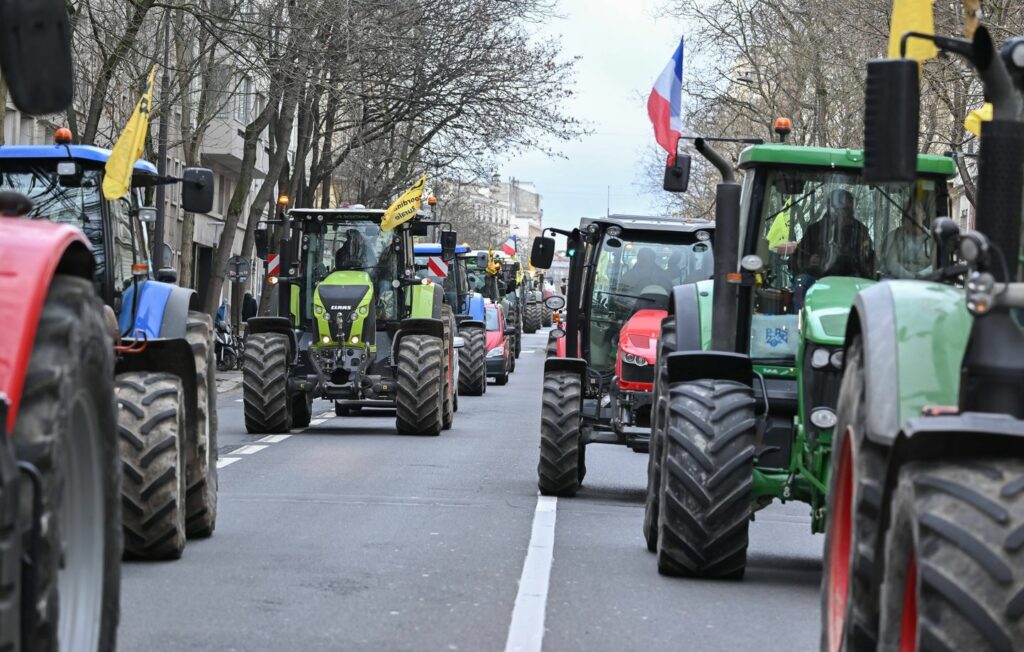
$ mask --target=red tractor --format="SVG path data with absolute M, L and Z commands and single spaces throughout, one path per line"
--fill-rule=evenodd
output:
M 116 648 L 122 547 L 119 455 L 113 379 L 116 320 L 97 295 L 92 281 L 96 263 L 85 235 L 72 226 L 3 217 L 28 213 L 32 203 L 20 193 L 0 193 L 0 366 L 0 650 L 111 650 Z M 0 48 L 0 67 L 14 105 L 27 114 L 51 114 L 65 110 L 72 99 L 72 64 L 66 7 L 60 0 L 12 1 L 5 7 L 4 28 L 21 38 L 6 38 Z

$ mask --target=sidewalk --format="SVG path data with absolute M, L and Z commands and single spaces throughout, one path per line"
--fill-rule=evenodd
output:
M 236 389 L 242 385 L 242 371 L 233 370 L 233 371 L 222 372 L 218 371 L 216 381 L 218 394 L 222 394 Z

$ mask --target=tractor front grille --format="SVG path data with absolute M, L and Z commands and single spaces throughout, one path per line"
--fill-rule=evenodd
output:
M 653 383 L 654 375 L 654 366 L 649 364 L 641 367 L 633 364 L 623 363 L 621 380 L 625 382 L 648 383 Z

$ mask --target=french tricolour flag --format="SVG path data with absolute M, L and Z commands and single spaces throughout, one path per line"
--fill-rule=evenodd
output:
M 516 238 L 513 234 L 510 238 L 503 243 L 501 248 L 503 252 L 509 256 L 515 256 L 517 248 L 516 245 Z
M 673 56 L 656 81 L 649 97 L 647 106 L 650 119 L 654 128 L 657 143 L 669 153 L 669 164 L 674 162 L 681 133 L 681 94 L 684 46 L 684 41 L 682 38 Z

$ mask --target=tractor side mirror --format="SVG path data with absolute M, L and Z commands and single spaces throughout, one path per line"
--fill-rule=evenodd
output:
M 267 228 L 257 229 L 254 232 L 254 241 L 257 257 L 263 260 L 267 259 L 269 246 L 268 235 L 269 232 Z
M 691 158 L 688 153 L 678 152 L 673 163 L 666 166 L 663 182 L 663 189 L 668 192 L 681 193 L 687 191 L 690 174 Z
M 70 38 L 71 30 L 64 0 L 5 0 L 0 8 L 0 68 L 14 104 L 21 110 L 30 114 L 49 114 L 63 111 L 71 104 L 73 96 L 73 71 Z
M 453 260 L 455 256 L 455 250 L 457 243 L 457 232 L 448 230 L 450 231 L 442 231 L 440 234 L 440 242 L 442 258 L 447 261 Z
M 187 212 L 205 214 L 210 212 L 213 206 L 214 178 L 211 170 L 203 168 L 186 168 L 183 175 L 182 188 L 182 201 L 183 209 Z
M 867 64 L 864 123 L 864 179 L 872 183 L 913 182 L 916 177 L 916 166 L 918 142 L 920 99 L 918 62 L 912 59 L 874 60 Z
M 489 257 L 487 252 L 478 252 L 476 255 L 476 267 L 481 270 L 485 269 L 488 265 L 489 261 Z
M 552 266 L 555 246 L 555 239 L 551 237 L 547 237 L 541 236 L 534 239 L 530 256 L 530 262 L 533 267 L 540 269 L 548 269 Z

